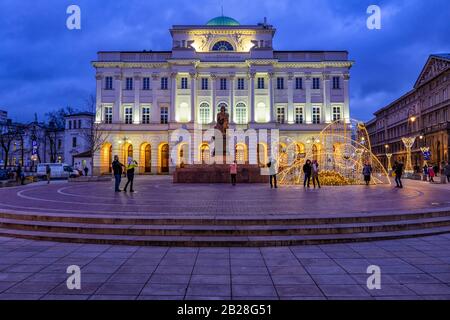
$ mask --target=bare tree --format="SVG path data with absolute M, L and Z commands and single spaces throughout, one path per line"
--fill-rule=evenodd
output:
M 4 154 L 4 169 L 6 169 L 8 164 L 9 157 L 13 143 L 19 138 L 20 138 L 21 132 L 20 127 L 17 125 L 10 123 L 12 122 L 8 122 L 6 123 L 1 125 L 0 130 L 0 144 Z
M 89 148 L 89 152 L 91 156 L 91 160 L 92 168 L 93 169 L 94 159 L 94 154 L 100 150 L 104 144 L 109 138 L 109 134 L 102 128 L 102 124 L 94 121 L 95 117 L 96 107 L 96 100 L 94 95 L 89 95 L 85 100 L 86 110 L 93 115 L 93 121 L 91 122 L 91 126 L 82 131 L 83 138 L 87 141 Z M 93 176 L 93 170 L 90 171 Z

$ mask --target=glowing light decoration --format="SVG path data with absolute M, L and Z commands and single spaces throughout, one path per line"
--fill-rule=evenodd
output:
M 412 165 L 411 155 L 411 151 L 412 147 L 413 146 L 416 139 L 416 137 L 412 136 L 410 137 L 404 137 L 403 136 L 402 141 L 404 144 L 406 149 L 407 155 L 405 169 L 405 173 L 406 173 L 410 174 L 414 172 Z
M 306 161 L 316 159 L 319 164 L 320 172 L 319 177 L 323 185 L 349 185 L 364 184 L 364 178 L 362 174 L 364 163 L 368 162 L 372 167 L 372 184 L 391 184 L 387 171 L 377 158 L 371 151 L 371 145 L 368 133 L 364 124 L 354 120 L 350 120 L 350 123 L 346 123 L 342 120 L 338 120 L 331 123 L 321 131 L 319 138 L 309 139 L 309 146 L 304 157 L 297 157 L 291 152 L 296 149 L 292 147 L 295 143 L 288 138 L 283 142 L 286 144 L 285 151 L 289 162 L 287 166 L 280 166 L 279 171 L 279 180 L 281 185 L 297 185 L 303 183 L 303 166 Z M 283 163 L 281 157 L 286 158 L 286 156 L 279 153 L 279 163 Z M 313 140 L 315 144 L 310 144 Z

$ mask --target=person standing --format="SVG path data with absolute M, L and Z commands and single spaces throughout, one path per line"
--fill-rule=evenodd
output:
M 430 184 L 432 182 L 434 182 L 435 172 L 434 167 L 430 165 L 428 169 L 429 180 Z
M 397 161 L 395 161 L 393 169 L 395 174 L 395 180 L 397 189 L 398 188 L 403 188 L 402 182 L 401 179 L 403 172 L 403 164 Z
M 112 168 L 115 180 L 115 192 L 121 192 L 120 188 L 119 190 L 121 180 L 122 172 L 123 174 L 123 169 L 121 169 L 125 166 L 122 163 L 121 164 L 117 155 L 114 156 L 114 160 L 112 163 Z
M 88 174 L 89 170 L 87 166 L 85 166 L 84 171 L 84 175 L 87 176 L 88 176 Z
M 276 163 L 275 159 L 271 158 L 269 163 L 267 165 L 269 169 L 270 181 L 270 185 L 271 189 L 273 188 L 277 188 L 277 172 Z
M 316 188 L 316 181 L 319 189 L 320 187 L 321 189 L 319 178 L 319 165 L 317 161 L 318 160 L 313 160 L 311 168 L 312 179 L 313 183 L 314 189 Z
M 23 171 L 21 165 L 19 164 L 16 169 L 16 182 L 19 183 L 20 181 L 21 185 L 25 184 L 23 182 Z
M 370 164 L 366 161 L 364 165 L 362 175 L 363 173 L 364 179 L 364 180 L 367 186 L 369 185 L 371 180 L 372 168 Z
M 309 189 L 310 185 L 311 174 L 312 172 L 311 161 L 308 159 L 303 166 L 304 180 L 304 187 L 306 187 L 306 185 Z
M 423 174 L 425 178 L 424 182 L 425 181 L 428 181 L 428 166 L 426 163 L 423 168 Z
M 46 165 L 46 170 L 47 184 L 50 184 L 51 174 L 51 169 L 49 165 Z
M 135 160 L 129 159 L 127 169 L 126 167 L 127 182 L 124 188 L 124 191 L 127 192 L 127 188 L 130 183 L 130 192 L 133 193 L 134 193 L 133 184 L 134 179 L 135 169 L 138 165 L 138 164 Z
M 450 183 L 450 164 L 447 160 L 445 167 L 444 165 L 444 174 L 447 178 L 447 182 Z
M 232 164 L 230 166 L 230 171 L 231 183 L 234 187 L 236 185 L 237 175 L 237 162 L 235 159 Z

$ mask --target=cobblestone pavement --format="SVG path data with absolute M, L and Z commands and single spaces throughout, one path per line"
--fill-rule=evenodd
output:
M 57 243 L 5 238 L 0 238 L 0 299 L 450 299 L 450 233 L 441 236 L 360 243 L 307 246 L 257 248 L 176 248 L 73 244 Z M 81 290 L 68 290 L 66 284 L 66 270 L 69 265 L 81 266 Z M 378 265 L 381 269 L 381 290 L 369 290 L 365 284 L 369 275 L 366 271 L 369 265 Z
M 22 187 L 0 189 L 0 210 L 7 211 L 42 212 L 46 213 L 73 214 L 133 215 L 151 217 L 268 217 L 293 217 L 341 214 L 352 214 L 419 210 L 432 207 L 437 209 L 450 206 L 450 184 L 442 185 L 406 180 L 404 189 L 396 189 L 392 185 L 329 187 L 305 189 L 301 186 L 280 188 L 272 190 L 265 184 L 238 185 L 234 187 L 226 184 L 173 184 L 169 176 L 141 176 L 136 178 L 135 187 L 138 193 L 113 193 L 113 182 L 85 183 L 67 183 L 56 181 L 49 184 L 35 184 Z

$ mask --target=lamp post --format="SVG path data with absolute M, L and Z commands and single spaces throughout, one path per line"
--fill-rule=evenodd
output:
M 407 154 L 405 168 L 405 173 L 410 174 L 414 172 L 412 164 L 411 155 L 411 151 L 413 146 L 416 139 L 416 137 L 412 135 L 408 136 L 410 137 L 404 137 L 403 136 L 402 141 L 406 149 Z M 408 120 L 408 123 L 410 123 L 409 130 L 411 134 L 412 128 L 412 126 L 416 119 L 416 117 L 414 116 L 410 116 Z

